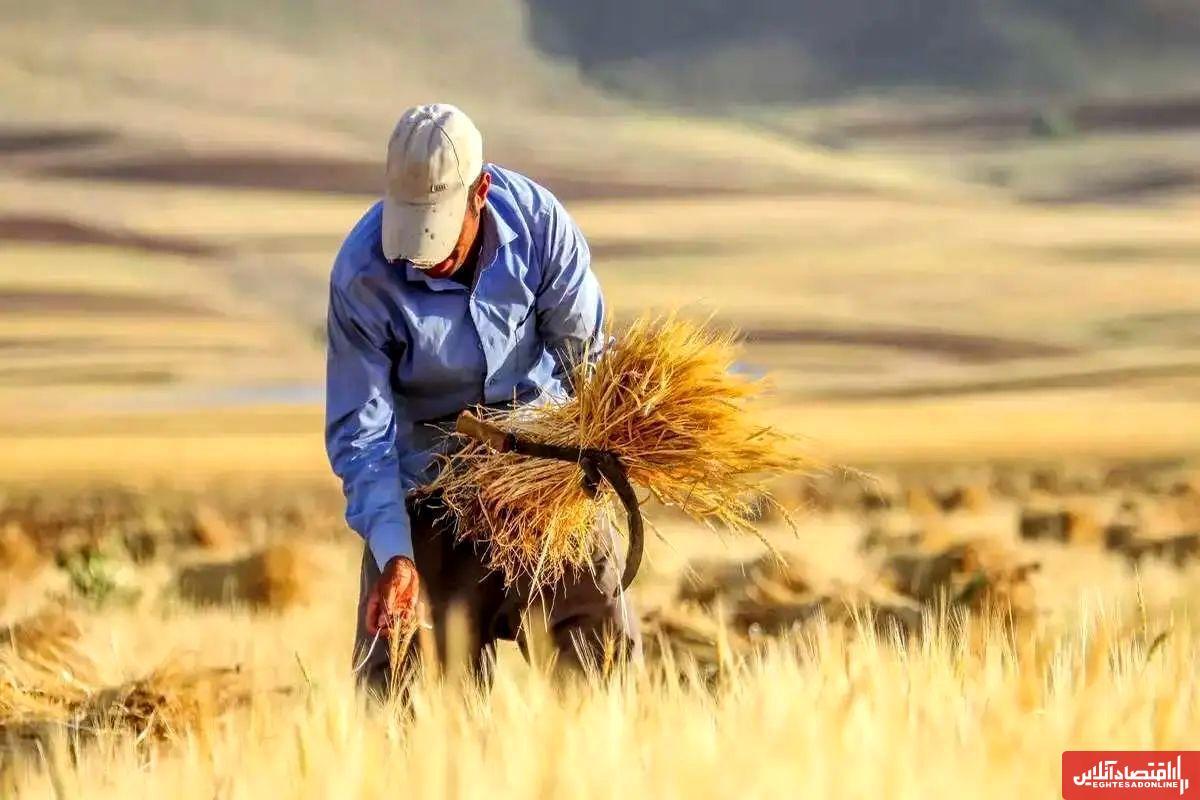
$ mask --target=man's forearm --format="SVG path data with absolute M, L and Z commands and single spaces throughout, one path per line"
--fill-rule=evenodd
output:
M 394 557 L 401 556 L 414 559 L 414 551 L 411 538 L 411 527 L 407 525 L 403 526 L 403 530 L 397 525 L 385 525 L 372 530 L 366 538 L 366 542 L 381 571 Z

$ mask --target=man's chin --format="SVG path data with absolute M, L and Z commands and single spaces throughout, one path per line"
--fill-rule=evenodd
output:
M 430 267 L 425 270 L 430 277 L 439 278 L 446 278 L 453 274 L 457 265 L 457 259 L 452 257 L 444 261 Z

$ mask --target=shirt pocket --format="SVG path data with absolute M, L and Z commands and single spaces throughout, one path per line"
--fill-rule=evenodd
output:
M 473 323 L 468 315 L 464 295 L 431 297 L 411 319 L 408 332 L 409 341 L 403 359 L 397 364 L 396 379 L 397 389 L 419 405 L 444 398 L 457 398 L 465 392 L 476 391 L 482 383 L 485 366 Z
M 491 308 L 498 327 L 507 337 L 507 349 L 511 351 L 530 338 L 536 338 L 536 293 L 525 281 L 511 272 L 506 272 L 504 280 L 490 282 L 484 300 Z

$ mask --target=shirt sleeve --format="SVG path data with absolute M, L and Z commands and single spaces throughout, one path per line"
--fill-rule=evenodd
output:
M 581 231 L 562 205 L 554 198 L 548 206 L 544 216 L 542 278 L 536 302 L 536 309 L 539 334 L 555 361 L 555 375 L 570 391 L 569 380 L 572 367 L 582 359 L 595 360 L 603 346 L 604 303 L 599 283 L 591 268 L 589 247 Z
M 337 286 L 331 284 L 327 326 L 328 333 L 325 436 L 327 453 L 334 472 L 341 478 L 346 499 L 346 519 L 351 528 L 364 538 L 381 569 L 394 555 L 413 557 L 410 522 L 405 502 L 408 487 L 402 481 L 396 444 L 397 425 L 408 422 L 398 418 L 392 399 L 390 383 L 391 360 L 365 308 L 359 307 Z

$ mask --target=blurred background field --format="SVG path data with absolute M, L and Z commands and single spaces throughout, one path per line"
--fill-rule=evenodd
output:
M 145 794 L 186 779 L 200 796 L 236 796 L 297 774 L 295 796 L 322 796 L 346 762 L 347 795 L 381 788 L 374 764 L 404 763 L 420 795 L 472 794 L 447 744 L 412 746 L 392 722 L 357 705 L 346 678 L 358 557 L 322 447 L 323 331 L 329 266 L 343 236 L 379 193 L 385 137 L 404 106 L 437 99 L 460 104 L 482 127 L 489 159 L 534 176 L 560 195 L 584 231 L 614 316 L 671 307 L 744 333 L 746 371 L 771 375 L 773 416 L 836 467 L 828 475 L 779 487 L 784 498 L 804 508 L 797 537 L 772 517 L 761 524 L 790 567 L 762 563 L 763 544 L 704 535 L 660 508 L 649 512 L 664 533 L 635 592 L 661 656 L 687 659 L 713 694 L 685 682 L 596 689 L 572 706 L 515 664 L 493 700 L 464 713 L 443 697 L 417 723 L 414 740 L 475 742 L 532 714 L 541 721 L 526 750 L 461 749 L 465 771 L 501 770 L 508 794 L 676 792 L 690 773 L 690 797 L 732 788 L 701 756 L 665 755 L 679 730 L 711 761 L 725 748 L 734 774 L 759 771 L 751 796 L 802 786 L 848 796 L 941 796 L 981 773 L 994 796 L 1052 792 L 1063 747 L 1183 746 L 1200 735 L 1195 582 L 1200 543 L 1200 10 L 1189 0 L 970 3 L 656 2 L 169 2 L 59 0 L 42 5 L 0 0 L 0 599 L 3 621 L 16 623 L 57 602 L 83 626 L 52 651 L 86 655 L 92 687 L 123 685 L 183 651 L 216 668 L 241 664 L 260 691 L 236 723 L 199 729 L 149 761 L 130 736 L 105 738 L 72 762 L 59 717 L 29 713 L 19 724 L 0 693 L 7 742 L 0 791 Z M 537 748 L 606 765 L 649 746 L 659 766 L 607 786 L 562 771 Z M 989 645 L 964 656 L 936 616 L 943 602 L 985 629 Z M 820 760 L 850 770 L 856 739 L 891 784 L 841 781 Z M 938 646 L 862 642 L 874 624 Z M 747 727 L 795 744 L 757 752 L 738 740 Z M 13 739 L 43 742 L 43 756 L 9 760 Z M 278 747 L 258 734 L 285 723 L 302 732 Z M 607 729 L 607 751 L 572 730 Z
M 781 102 L 771 78 L 800 82 L 806 71 L 739 56 L 728 67 L 747 87 L 732 96 L 714 81 L 710 104 L 679 87 L 675 103 L 661 96 L 682 76 L 660 75 L 656 103 L 607 86 L 583 52 L 553 56 L 539 49 L 547 26 L 572 30 L 574 12 L 500 4 L 365 4 L 347 16 L 330 4 L 207 5 L 107 3 L 6 6 L 0 85 L 7 116 L 0 134 L 0 396 L 12 474 L 49 464 L 55 436 L 173 435 L 186 455 L 223 431 L 212 415 L 229 411 L 231 432 L 248 413 L 261 434 L 293 440 L 282 463 L 302 451 L 317 470 L 322 457 L 312 430 L 321 398 L 322 334 L 328 268 L 341 238 L 378 192 L 380 151 L 397 109 L 430 96 L 454 98 L 488 131 L 489 157 L 542 179 L 563 197 L 587 234 L 614 313 L 680 305 L 746 332 L 748 368 L 773 373 L 787 421 L 840 457 L 1079 451 L 1182 450 L 1196 443 L 1197 163 L 1197 100 L 1181 74 L 1173 84 L 1129 73 L 1128 86 L 1042 78 L 945 73 L 897 87 L 872 82 Z M 1196 18 L 1182 5 L 1147 6 L 1143 16 L 1179 36 Z M 465 24 L 489 31 L 449 58 L 432 56 L 442 40 Z M 674 51 L 701 58 L 759 35 L 750 29 L 697 50 L 681 32 Z M 793 14 L 798 28 L 831 12 L 770 6 L 756 12 L 766 20 Z M 1008 60 L 1029 65 L 1046 55 L 1017 39 Z M 136 436 L 129 449 L 88 448 L 111 458 L 141 454 Z M 928 21 L 951 13 L 934 5 L 909 11 Z M 1069 31 L 1077 16 L 1064 4 L 1059 23 Z M 1103 47 L 1076 30 L 1081 51 Z M 858 11 L 862 26 L 878 12 L 866 5 Z M 1130 52 L 1147 45 L 1130 32 Z

